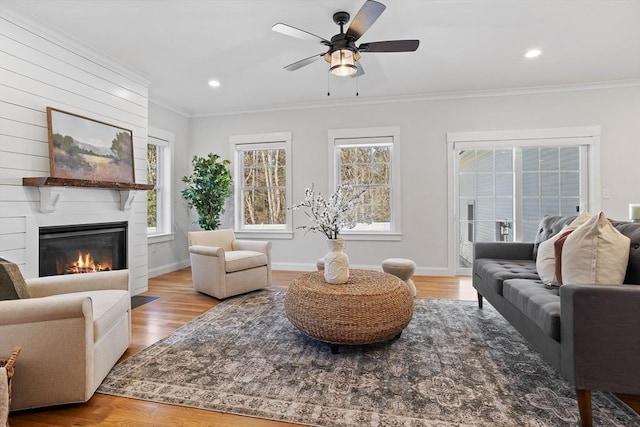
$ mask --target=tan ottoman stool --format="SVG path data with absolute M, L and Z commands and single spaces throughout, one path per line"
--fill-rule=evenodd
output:
M 393 275 L 404 281 L 408 287 L 412 296 L 415 297 L 417 293 L 415 285 L 411 278 L 415 271 L 416 265 L 414 261 L 402 258 L 390 258 L 384 260 L 382 263 L 382 268 L 385 273 L 388 273 Z

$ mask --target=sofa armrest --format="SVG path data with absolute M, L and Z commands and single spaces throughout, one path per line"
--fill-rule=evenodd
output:
M 474 259 L 485 258 L 501 259 L 520 260 L 533 260 L 533 254 L 534 244 L 525 242 L 475 242 L 473 246 L 474 248 Z
M 29 279 L 26 280 L 31 296 L 35 298 L 61 294 L 79 292 L 99 290 L 129 290 L 129 272 L 126 270 L 105 271 L 101 272 L 51 276 Z
M 225 250 L 221 247 L 210 246 L 198 245 L 190 245 L 189 248 L 189 252 L 192 254 L 221 258 L 224 259 Z
M 232 243 L 233 250 L 245 250 L 261 252 L 267 254 L 270 252 L 272 244 L 270 241 L 263 241 L 241 240 L 234 240 Z
M 560 287 L 561 310 L 562 374 L 579 389 L 596 390 L 632 394 L 640 394 L 640 324 L 640 285 L 577 285 L 567 284 Z

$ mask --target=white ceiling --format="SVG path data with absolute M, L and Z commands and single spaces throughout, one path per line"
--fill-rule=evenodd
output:
M 420 47 L 415 53 L 364 53 L 360 61 L 367 74 L 357 79 L 328 77 L 328 63 L 319 61 L 293 72 L 283 70 L 283 66 L 326 50 L 322 45 L 285 36 L 270 30 L 275 23 L 282 22 L 329 39 L 340 30 L 331 20 L 334 12 L 344 10 L 354 16 L 365 0 L 1 0 L 7 5 L 57 31 L 61 31 L 104 55 L 146 76 L 150 81 L 150 99 L 191 116 L 341 102 L 368 101 L 385 98 L 579 84 L 640 79 L 640 0 L 539 0 L 467 1 L 445 0 L 381 0 L 388 8 L 359 42 L 401 39 L 420 39 Z M 522 54 L 533 46 L 544 52 L 538 59 L 526 60 Z M 211 79 L 218 79 L 222 86 L 214 90 L 206 84 Z M 326 96 L 329 81 L 332 96 Z

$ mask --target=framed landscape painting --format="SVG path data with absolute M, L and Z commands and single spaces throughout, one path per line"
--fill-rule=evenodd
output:
M 99 181 L 134 183 L 134 165 L 133 138 L 132 131 L 75 114 L 56 109 L 47 106 L 48 137 L 50 160 L 51 177 Z

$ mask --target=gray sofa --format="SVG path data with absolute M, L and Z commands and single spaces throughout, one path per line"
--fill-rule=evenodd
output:
M 566 380 L 575 385 L 582 425 L 591 427 L 591 390 L 640 395 L 640 224 L 626 222 L 610 221 L 616 229 L 632 240 L 624 285 L 583 285 L 567 284 L 560 287 L 545 285 L 536 272 L 536 257 L 538 244 L 556 234 L 576 217 L 551 216 L 543 218 L 535 243 L 502 242 L 501 243 L 474 243 L 473 286 L 477 290 L 480 309 L 485 298 L 521 333 Z

